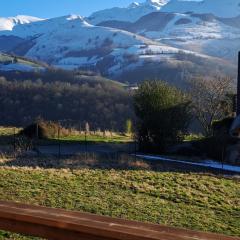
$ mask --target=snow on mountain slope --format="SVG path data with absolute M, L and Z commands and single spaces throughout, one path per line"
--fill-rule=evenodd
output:
M 100 23 L 102 22 L 116 20 L 121 21 L 134 22 L 140 18 L 141 17 L 152 12 L 159 11 L 164 5 L 168 3 L 169 0 L 147 0 L 143 3 L 134 2 L 127 7 L 125 8 L 121 8 L 117 7 L 109 9 L 99 11 L 92 14 L 88 19 L 89 22 L 95 25 Z
M 67 16 L 49 19 L 30 23 L 32 24 L 24 24 L 15 26 L 14 28 L 9 31 L 4 31 L 0 32 L 0 35 L 11 36 L 15 36 L 23 38 L 31 37 L 40 35 L 46 33 L 54 32 L 57 29 L 61 29 L 62 27 L 66 27 L 66 25 L 70 22 L 76 22 L 81 25 L 78 26 L 85 25 L 87 26 L 91 24 L 88 24 L 85 20 L 84 22 L 84 18 L 78 15 L 71 15 Z
M 235 61 L 237 52 L 240 48 L 240 29 L 223 23 L 220 19 L 208 14 L 204 15 L 204 14 L 199 15 L 197 14 L 176 14 L 166 25 L 161 31 L 147 30 L 146 29 L 142 30 L 142 34 L 147 37 L 158 41 L 166 43 L 172 46 L 197 52 L 234 61 Z
M 81 16 L 72 15 L 63 17 L 46 20 L 14 27 L 12 31 L 1 31 L 0 38 L 2 33 L 6 37 L 20 37 L 25 40 L 10 51 L 33 59 L 44 61 L 52 65 L 67 69 L 87 68 L 93 70 L 99 71 L 105 75 L 118 74 L 144 65 L 145 61 L 156 63 L 168 61 L 181 51 L 178 49 L 146 38 L 137 34 L 118 29 L 98 26 L 94 26 L 85 21 Z M 199 58 L 207 58 L 209 57 L 198 54 Z M 186 55 L 191 52 L 185 51 Z
M 143 3 L 139 3 L 135 2 L 127 8 L 117 8 L 109 9 L 97 12 L 91 15 L 89 19 L 93 24 L 97 24 L 101 26 L 110 27 L 121 29 L 136 33 L 156 41 L 167 44 L 174 47 L 185 49 L 212 56 L 219 57 L 235 62 L 237 53 L 240 48 L 240 0 L 159 0 L 148 0 Z
M 92 24 L 97 24 L 108 21 L 113 21 L 134 22 L 143 16 L 153 12 L 161 11 L 162 12 L 181 13 L 185 13 L 189 12 L 201 14 L 208 14 L 210 13 L 218 17 L 223 17 L 227 18 L 234 17 L 240 15 L 240 0 L 147 0 L 142 3 L 135 2 L 131 4 L 125 8 L 119 8 L 117 7 L 96 12 L 91 15 L 88 19 Z
M 16 26 L 20 24 L 25 24 L 29 23 L 44 20 L 42 19 L 30 16 L 18 15 L 20 16 L 5 18 L 1 18 L 0 16 L 0 31 L 9 30 L 11 30 Z
M 212 14 L 180 13 L 154 12 L 144 16 L 134 23 L 124 23 L 113 21 L 104 22 L 100 25 L 105 26 L 123 29 L 127 29 L 132 32 L 136 33 L 158 42 L 165 43 L 171 46 L 200 53 L 231 60 L 233 63 L 236 59 L 236 55 L 240 47 L 240 28 L 239 17 L 233 18 L 221 18 L 217 17 Z
M 219 17 L 227 17 L 225 18 L 234 17 L 240 15 L 240 1 L 238 0 L 172 0 L 162 7 L 161 11 L 166 12 L 170 12 L 183 13 L 190 12 L 203 14 L 204 13 L 211 13 Z
M 35 71 L 43 71 L 45 70 L 47 66 L 24 58 L 19 57 L 15 57 L 11 55 L 0 53 L 0 71 L 8 72 L 9 71 L 31 72 Z
M 178 49 L 169 47 L 165 45 L 154 42 L 153 41 L 132 33 L 120 30 L 109 28 L 93 26 L 85 22 L 82 18 L 65 17 L 60 19 L 61 25 L 50 31 L 43 34 L 35 40 L 35 45 L 29 49 L 26 55 L 28 57 L 42 60 L 50 63 L 56 66 L 64 68 L 71 69 L 82 67 L 91 67 L 99 69 L 108 74 L 113 73 L 142 64 L 141 60 L 146 54 L 147 51 L 151 51 L 152 55 L 160 53 L 178 53 Z

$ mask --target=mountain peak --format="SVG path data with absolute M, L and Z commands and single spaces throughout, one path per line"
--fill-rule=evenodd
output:
M 141 5 L 137 2 L 134 2 L 130 4 L 129 7 L 130 8 L 135 8 L 140 6 Z
M 137 2 L 133 2 L 133 3 L 129 5 L 129 8 L 136 8 L 149 7 L 153 8 L 152 7 L 156 9 L 156 10 L 160 10 L 161 7 L 167 4 L 170 0 L 146 0 L 145 2 L 141 3 Z
M 66 20 L 69 21 L 73 21 L 77 22 L 81 24 L 81 26 L 93 26 L 87 22 L 85 18 L 79 15 L 72 14 L 67 16 L 66 15 Z
M 15 26 L 23 24 L 27 24 L 30 23 L 45 20 L 35 17 L 23 15 L 19 15 L 15 17 L 1 18 L 0 16 L 0 31 L 7 30 L 12 30 Z
M 81 15 L 72 14 L 67 16 L 67 20 L 77 20 L 84 21 L 84 17 L 80 16 Z
M 145 4 L 147 4 L 161 7 L 162 6 L 168 3 L 170 1 L 168 0 L 146 0 Z
M 167 4 L 170 0 L 147 0 L 144 2 L 134 2 L 127 7 L 116 7 L 109 9 L 98 11 L 92 14 L 88 19 L 89 20 L 91 24 L 98 24 L 102 22 L 108 21 L 112 21 L 116 20 L 121 21 L 127 21 L 134 22 L 136 21 L 143 16 L 148 14 L 152 12 L 159 11 L 163 6 Z

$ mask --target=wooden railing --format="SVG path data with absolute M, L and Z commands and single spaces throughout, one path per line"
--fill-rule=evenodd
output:
M 238 237 L 231 237 L 209 233 L 205 233 L 180 229 L 159 225 L 143 223 L 107 217 L 84 213 L 68 211 L 56 209 L 21 204 L 6 202 L 0 202 L 0 229 L 3 230 L 39 237 L 56 240 L 240 240 Z

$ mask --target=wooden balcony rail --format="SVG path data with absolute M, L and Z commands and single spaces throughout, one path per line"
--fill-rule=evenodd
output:
M 0 201 L 0 229 L 13 232 L 39 237 L 56 240 L 240 240 L 238 237 L 231 237 L 209 233 L 205 233 L 169 227 L 160 225 L 143 223 L 107 217 L 84 213 L 68 211 L 57 209 L 48 208 Z

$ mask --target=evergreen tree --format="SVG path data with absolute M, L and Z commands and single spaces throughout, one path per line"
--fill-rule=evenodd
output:
M 168 85 L 161 81 L 145 81 L 136 92 L 134 98 L 134 105 L 137 118 L 137 129 L 140 146 L 142 150 L 162 152 L 165 151 L 168 146 L 175 144 L 181 141 L 186 133 L 191 118 L 190 111 L 190 103 L 188 98 L 186 95 L 176 88 Z

